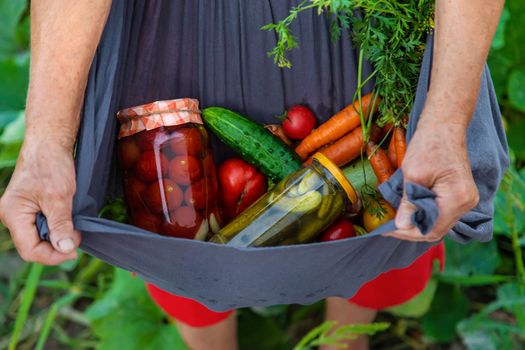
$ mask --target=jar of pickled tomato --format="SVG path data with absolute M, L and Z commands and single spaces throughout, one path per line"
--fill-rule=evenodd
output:
M 220 229 L 220 217 L 218 207 L 218 188 L 215 167 L 210 147 L 209 137 L 203 125 L 197 100 L 188 98 L 160 101 L 125 109 L 118 112 L 117 117 L 122 124 L 119 132 L 118 151 L 119 165 L 123 175 L 124 193 L 129 215 L 130 223 L 143 229 L 163 235 L 184 238 L 204 240 Z

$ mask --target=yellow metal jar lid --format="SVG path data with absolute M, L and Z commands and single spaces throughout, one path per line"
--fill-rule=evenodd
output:
M 350 182 L 345 176 L 339 167 L 323 154 L 318 152 L 313 155 L 313 159 L 317 161 L 331 173 L 341 186 L 343 188 L 352 204 L 355 205 L 359 200 L 358 194 Z

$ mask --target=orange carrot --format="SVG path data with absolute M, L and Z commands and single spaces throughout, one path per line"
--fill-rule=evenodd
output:
M 394 130 L 395 145 L 395 149 L 397 164 L 397 168 L 400 168 L 404 158 L 406 151 L 406 137 L 405 130 L 401 127 L 396 127 Z
M 323 154 L 340 167 L 352 161 L 358 157 L 364 149 L 364 145 L 362 131 L 362 127 L 358 127 L 335 142 L 320 149 L 319 152 Z M 377 125 L 373 124 L 371 128 L 370 140 L 377 140 L 381 130 Z M 308 165 L 311 161 L 311 157 L 304 163 Z
M 387 122 L 381 129 L 381 133 L 380 138 L 382 139 L 386 137 L 388 135 L 386 134 L 392 133 L 394 129 L 394 124 L 391 122 Z
M 325 145 L 331 142 L 334 142 L 360 125 L 359 104 L 359 100 L 356 100 L 353 104 L 349 105 L 337 113 L 324 123 L 314 130 L 294 149 L 301 159 L 305 159 L 313 152 Z M 374 95 L 371 93 L 362 97 L 362 110 L 365 117 L 370 113 L 370 109 L 375 99 Z M 379 104 L 380 98 L 378 97 L 374 106 L 374 113 Z
M 394 167 L 395 168 L 397 168 L 397 154 L 395 146 L 395 138 L 393 134 L 392 136 L 389 144 L 388 151 L 388 157 L 391 163 Z
M 366 147 L 366 151 L 372 168 L 378 180 L 378 185 L 388 180 L 394 172 L 394 170 L 386 153 L 381 147 L 378 147 L 374 142 L 369 142 Z

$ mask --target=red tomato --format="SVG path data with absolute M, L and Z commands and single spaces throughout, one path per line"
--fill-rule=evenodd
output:
M 150 184 L 147 189 L 145 196 L 145 200 L 146 204 L 150 210 L 156 213 L 166 213 L 172 212 L 181 205 L 183 197 L 183 192 L 176 183 L 168 179 L 161 179 L 163 180 L 156 181 Z M 162 188 L 160 184 L 162 181 Z
M 165 222 L 162 228 L 162 232 L 164 235 L 176 237 L 194 239 L 195 235 L 199 229 L 203 219 L 201 214 L 193 208 L 187 206 L 183 206 L 176 209 L 174 213 L 170 215 L 170 222 Z
M 170 147 L 172 151 L 175 155 L 185 155 L 198 156 L 202 152 L 203 146 L 202 148 L 203 142 L 202 135 L 197 127 L 183 127 L 176 130 L 171 133 L 169 140 Z
M 286 117 L 282 124 L 284 132 L 289 138 L 293 139 L 300 140 L 304 138 L 309 135 L 311 131 L 315 128 L 316 124 L 315 116 L 312 111 L 308 108 L 304 106 L 300 105 L 296 105 L 289 108 L 286 113 Z
M 202 177 L 202 169 L 200 161 L 196 158 L 192 156 L 178 156 L 169 162 L 169 174 L 170 178 L 176 182 L 181 185 L 188 185 L 197 181 Z
M 231 220 L 247 208 L 266 192 L 267 188 L 267 182 L 266 177 L 253 166 L 241 159 L 237 158 L 231 158 L 222 163 L 219 169 L 219 174 L 218 178 L 221 191 L 221 204 L 227 221 Z
M 356 231 L 352 223 L 346 219 L 342 218 L 336 222 L 330 227 L 326 230 L 324 232 L 319 239 L 321 242 L 338 240 L 357 236 L 356 235 Z
M 135 141 L 133 137 L 124 137 L 120 142 L 118 149 L 119 160 L 122 170 L 127 170 L 133 167 L 140 156 L 140 149 Z
M 208 194 L 207 183 L 205 179 L 201 179 L 201 180 L 192 184 L 185 190 L 184 194 L 184 198 L 186 205 L 191 206 L 197 209 L 205 209 L 208 202 Z M 210 190 L 210 196 L 212 194 Z
M 167 174 L 168 166 L 167 168 L 168 163 L 167 159 L 161 152 L 157 152 L 158 156 L 157 158 L 154 151 L 144 151 L 139 158 L 136 167 L 136 175 L 142 180 L 146 182 L 151 182 L 157 179 L 162 177 Z
M 162 218 L 156 215 L 143 211 L 136 211 L 129 222 L 133 225 L 149 231 L 159 233 L 161 228 L 162 222 Z
M 144 196 L 147 186 L 145 183 L 133 176 L 129 176 L 124 178 L 124 193 L 127 205 L 131 208 L 138 208 L 143 207 L 144 200 Z

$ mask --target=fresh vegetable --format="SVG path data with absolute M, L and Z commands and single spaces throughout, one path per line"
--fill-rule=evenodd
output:
M 404 159 L 406 151 L 407 144 L 406 143 L 406 135 L 405 130 L 401 127 L 395 127 L 393 136 L 395 140 L 396 159 L 397 163 L 396 164 L 397 168 L 400 168 Z
M 368 233 L 362 226 L 358 225 L 354 225 L 354 228 L 357 236 L 367 235 L 366 234 Z
M 386 153 L 383 149 L 372 142 L 369 142 L 366 147 L 367 155 L 373 170 L 378 180 L 378 183 L 381 184 L 388 180 L 395 170 L 391 164 Z
M 363 191 L 363 187 L 366 185 L 370 186 L 371 188 L 375 188 L 377 183 L 377 178 L 367 158 L 359 159 L 351 163 L 343 168 L 342 170 L 345 176 L 352 185 L 357 192 L 360 193 Z
M 395 139 L 395 135 L 392 135 L 388 148 L 388 157 L 392 166 L 395 168 L 397 168 L 398 161 L 397 160 L 397 154 L 395 145 L 396 143 Z
M 219 182 L 221 197 L 221 204 L 224 214 L 225 220 L 230 221 L 241 213 L 266 192 L 267 188 L 267 180 L 265 176 L 253 166 L 240 158 L 231 158 L 222 163 L 219 168 Z
M 357 158 L 364 149 L 362 128 L 358 127 L 334 143 L 318 151 L 326 156 L 337 165 L 341 167 Z M 373 125 L 372 130 L 371 139 L 375 140 L 377 137 L 380 130 L 377 126 Z
M 381 125 L 387 122 L 402 123 L 404 117 L 412 107 L 421 66 L 427 35 L 433 28 L 434 0 L 409 1 L 359 0 L 318 1 L 308 0 L 293 6 L 288 16 L 277 23 L 270 23 L 262 28 L 276 33 L 278 39 L 276 46 L 269 54 L 280 67 L 291 67 L 291 62 L 286 56 L 288 51 L 300 46 L 295 35 L 291 30 L 301 13 L 309 10 L 319 14 L 325 14 L 334 18 L 331 28 L 332 39 L 339 40 L 343 31 L 349 31 L 348 36 L 352 38 L 353 45 L 359 52 L 357 83 L 357 100 L 361 94 L 361 89 L 374 77 L 374 90 L 382 99 L 379 104 Z M 365 59 L 374 67 L 374 71 L 367 77 L 362 77 L 365 70 Z
M 316 121 L 314 113 L 308 108 L 304 106 L 300 105 L 296 105 L 289 108 L 285 113 L 285 118 L 282 124 L 283 130 L 288 138 L 296 140 L 301 140 L 308 136 L 313 129 L 314 129 L 316 125 Z
M 389 203 L 381 198 L 367 201 L 368 207 L 367 205 L 363 211 L 363 215 L 362 219 L 364 227 L 367 232 L 371 232 L 380 226 L 384 224 L 390 220 L 394 219 L 396 212 Z
M 353 224 L 347 219 L 341 218 L 335 223 L 326 230 L 324 232 L 318 240 L 322 242 L 338 240 L 357 236 L 356 235 L 356 231 Z
M 285 133 L 282 126 L 277 124 L 271 124 L 263 126 L 275 136 L 285 143 L 286 145 L 291 146 L 292 142 Z
M 175 209 L 181 206 L 183 198 L 183 192 L 176 183 L 168 179 L 160 179 L 159 181 L 155 181 L 149 185 L 144 193 L 144 201 L 150 210 L 155 213 L 167 213 L 175 211 Z
M 136 173 L 138 177 L 142 180 L 146 182 L 152 182 L 158 178 L 162 178 L 167 172 L 167 167 L 168 161 L 166 157 L 161 153 L 157 153 L 158 157 L 154 151 L 145 151 L 139 156 L 136 166 Z
M 183 127 L 178 129 L 171 133 L 169 141 L 169 145 L 172 152 L 176 155 L 185 155 L 198 156 L 202 152 L 203 144 L 202 138 L 198 128 L 194 127 Z
M 296 147 L 295 151 L 302 159 L 306 159 L 310 154 L 323 146 L 335 141 L 342 137 L 359 126 L 361 122 L 360 113 L 360 109 L 365 116 L 369 115 L 371 106 L 377 107 L 377 103 L 373 104 L 375 98 L 373 94 L 368 94 L 361 99 L 361 109 L 358 101 L 357 101 L 341 110 L 320 126 L 309 135 Z
M 177 183 L 181 185 L 188 185 L 195 182 L 201 178 L 203 174 L 202 167 L 200 161 L 196 158 L 192 156 L 177 156 L 169 162 L 169 176 Z
M 255 166 L 273 181 L 279 181 L 291 173 L 301 168 L 301 163 L 295 154 L 280 140 L 265 129 L 262 125 L 258 124 L 239 114 L 224 108 L 218 107 L 210 107 L 203 110 L 202 114 L 204 121 L 211 131 L 217 135 L 223 142 L 237 152 L 247 161 Z

